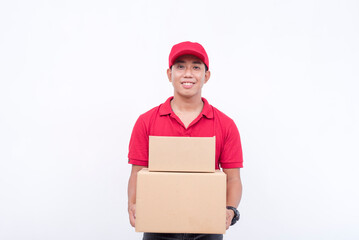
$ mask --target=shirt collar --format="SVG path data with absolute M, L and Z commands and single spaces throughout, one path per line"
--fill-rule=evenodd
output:
M 160 106 L 159 113 L 161 116 L 165 115 L 169 115 L 173 113 L 170 102 L 173 98 L 173 96 L 167 99 L 165 103 L 164 103 Z M 202 102 L 203 100 L 204 104 L 201 114 L 207 118 L 213 118 L 213 109 L 212 107 L 205 98 L 202 97 Z

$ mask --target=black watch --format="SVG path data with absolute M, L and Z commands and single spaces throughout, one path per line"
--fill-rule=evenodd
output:
M 239 212 L 236 208 L 231 206 L 227 206 L 226 208 L 230 210 L 233 210 L 234 214 L 234 216 L 232 220 L 230 225 L 232 226 L 233 225 L 238 221 L 240 217 L 240 213 Z

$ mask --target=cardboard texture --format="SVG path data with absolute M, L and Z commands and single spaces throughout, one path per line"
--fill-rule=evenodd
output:
M 226 174 L 218 170 L 213 173 L 194 173 L 172 172 L 150 172 L 145 168 L 138 172 L 137 179 L 136 206 L 136 232 L 142 232 L 175 233 L 210 233 L 223 234 L 226 230 Z
M 149 139 L 149 171 L 158 171 L 191 172 L 215 172 L 215 137 L 172 137 L 150 136 Z

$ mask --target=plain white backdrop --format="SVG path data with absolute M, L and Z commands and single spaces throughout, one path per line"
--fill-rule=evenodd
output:
M 235 121 L 241 134 L 244 154 L 244 167 L 241 171 L 244 188 L 242 201 L 239 208 L 243 219 L 227 231 L 225 239 L 263 240 L 314 239 L 358 239 L 359 195 L 358 191 L 359 93 L 359 1 L 322 0 L 286 1 L 282 0 L 226 1 L 175 1 L 171 0 L 151 1 L 86 1 L 82 0 L 62 1 L 11 1 L 1 0 L 0 5 L 0 239 L 5 240 L 82 240 L 142 239 L 129 225 L 127 210 L 127 183 L 131 166 L 127 163 L 128 143 L 133 125 L 140 114 L 165 101 L 172 93 L 172 87 L 166 76 L 168 54 L 172 45 L 185 40 L 201 42 L 209 54 L 212 77 L 203 90 L 203 96 Z

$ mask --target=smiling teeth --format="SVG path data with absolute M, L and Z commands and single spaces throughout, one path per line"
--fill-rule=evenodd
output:
M 185 82 L 184 81 L 183 85 L 188 85 L 186 86 L 193 85 L 193 83 Z

